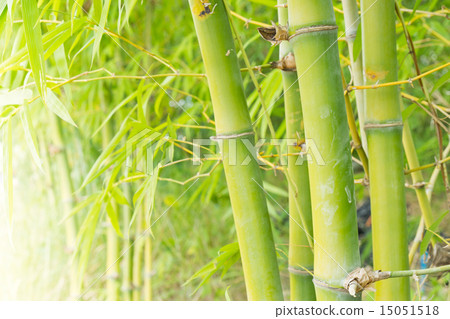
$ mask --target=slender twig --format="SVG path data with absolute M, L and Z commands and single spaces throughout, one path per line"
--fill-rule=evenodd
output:
M 438 166 L 444 163 L 449 161 L 450 159 L 450 157 L 448 157 L 444 159 L 439 161 L 418 167 L 411 169 L 405 171 L 405 174 L 409 174 L 413 172 L 419 171 L 425 169 L 433 167 Z
M 254 21 L 250 18 L 246 18 L 233 11 L 230 10 L 231 15 L 239 19 L 240 20 L 244 21 L 246 26 L 247 26 L 250 24 L 256 25 L 262 27 L 271 27 L 271 25 L 264 23 L 256 21 Z
M 382 87 L 394 86 L 404 84 L 412 84 L 412 82 L 416 81 L 433 73 L 440 70 L 450 66 L 450 62 L 445 63 L 445 64 L 435 68 L 431 70 L 416 76 L 407 80 L 403 80 L 378 84 L 371 85 L 355 86 L 349 86 L 347 87 L 347 91 L 357 90 L 368 89 L 376 89 Z

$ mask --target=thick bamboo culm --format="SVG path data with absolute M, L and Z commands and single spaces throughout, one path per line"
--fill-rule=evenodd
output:
M 315 300 L 315 290 L 310 273 L 312 273 L 314 264 L 313 249 L 310 245 L 305 231 L 309 231 L 312 237 L 312 225 L 311 202 L 309 188 L 308 166 L 305 155 L 304 161 L 300 164 L 296 163 L 298 157 L 288 156 L 288 173 L 291 180 L 289 187 L 289 253 L 290 291 L 290 298 L 292 301 L 301 300 Z M 297 71 L 281 71 L 283 80 L 284 94 L 286 129 L 286 137 L 291 140 L 297 140 L 296 146 L 288 145 L 288 153 L 295 153 L 301 151 L 301 146 L 304 142 L 304 136 L 301 105 L 299 88 L 296 82 L 297 78 Z M 285 41 L 280 44 L 280 61 L 293 51 L 289 42 Z M 279 24 L 284 25 L 288 24 L 288 8 L 278 7 Z M 279 0 L 277 4 L 286 4 L 288 0 Z M 306 223 L 305 228 L 303 230 L 302 221 Z M 299 215 L 302 214 L 303 218 Z
M 313 220 L 314 245 L 314 272 L 317 300 L 356 300 L 347 293 L 332 287 L 341 287 L 349 272 L 360 266 L 355 199 L 349 132 L 347 122 L 337 41 L 337 29 L 331 0 L 319 0 L 315 1 L 303 0 L 289 1 L 288 6 L 290 27 L 293 33 L 299 29 L 315 26 L 315 28 L 306 29 L 291 38 L 290 42 L 293 46 L 298 73 L 306 138 L 314 143 L 325 163 L 322 165 L 316 161 L 308 163 Z
M 402 122 L 399 91 L 397 87 L 393 86 L 364 91 L 366 122 L 365 126 L 368 144 L 370 173 L 370 188 L 372 220 L 374 269 L 394 271 L 408 269 L 408 258 L 406 224 L 406 210 L 404 180 L 404 170 L 402 140 Z M 370 85 L 397 81 L 397 65 L 395 19 L 395 0 L 363 0 L 361 4 L 362 20 L 364 84 Z M 376 290 L 375 296 L 377 300 L 410 300 L 409 278 L 397 278 L 378 282 L 375 286 Z
M 362 62 L 362 53 L 355 57 L 353 50 L 358 28 L 360 24 L 360 17 L 358 13 L 358 6 L 356 0 L 342 0 L 342 4 L 344 13 L 345 29 L 345 36 L 349 52 L 351 64 L 351 72 L 353 84 L 351 85 L 358 86 L 363 85 Z M 366 134 L 364 130 L 365 117 L 364 104 L 364 93 L 360 90 L 356 90 L 355 94 L 356 98 L 356 103 L 360 128 L 360 133 L 363 149 L 367 154 L 367 143 Z
M 196 31 L 206 71 L 214 112 L 217 134 L 220 141 L 224 167 L 241 255 L 248 300 L 282 300 L 283 296 L 270 221 L 264 191 L 262 187 L 262 179 L 260 169 L 253 154 L 245 147 L 243 140 L 246 139 L 253 144 L 253 131 L 245 96 L 236 51 L 226 10 L 222 0 L 205 2 L 198 0 L 189 0 Z M 252 161 L 247 165 L 241 164 L 249 155 Z

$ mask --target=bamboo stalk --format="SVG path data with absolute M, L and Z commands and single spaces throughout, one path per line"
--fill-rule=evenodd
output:
M 403 164 L 402 137 L 402 122 L 399 91 L 394 87 L 385 87 L 372 90 L 365 90 L 366 131 L 369 151 L 371 210 L 372 216 L 374 269 L 388 270 L 408 270 L 408 258 L 406 224 L 406 209 Z M 362 0 L 363 57 L 365 80 L 365 86 L 397 81 L 397 68 L 395 18 L 395 0 Z M 377 300 L 409 300 L 410 296 L 409 281 L 406 277 L 376 282 L 376 291 L 375 296 Z
M 120 294 L 120 287 L 119 278 L 120 264 L 116 261 L 119 257 L 119 244 L 118 235 L 109 221 L 107 221 L 106 242 L 106 269 L 107 267 L 106 276 L 106 299 L 110 301 L 115 301 L 119 300 Z M 112 122 L 109 122 L 109 125 L 105 126 L 102 131 L 102 143 L 104 148 L 108 145 L 112 137 L 112 133 L 113 129 Z M 118 207 L 117 207 L 116 203 L 112 203 L 112 209 L 117 211 Z
M 152 273 L 152 240 L 150 232 L 147 232 L 147 233 L 144 240 L 144 275 L 143 296 L 143 300 L 147 301 L 151 301 L 152 299 L 152 287 L 151 283 L 152 283 L 151 279 Z
M 222 0 L 206 2 L 198 0 L 189 0 L 196 31 L 206 71 L 215 116 L 216 128 L 220 143 L 224 166 L 239 244 L 248 298 L 250 300 L 282 300 L 283 296 L 271 227 L 264 193 L 260 186 L 262 182 L 261 172 L 254 156 L 254 151 L 249 151 L 243 141 L 253 143 L 253 130 L 247 106 L 235 48 L 227 14 Z M 250 161 L 248 165 L 241 164 L 250 155 Z
M 405 152 L 409 167 L 409 169 L 413 169 L 421 166 L 416 152 L 413 139 L 409 125 L 405 120 L 403 130 L 403 144 Z M 416 195 L 418 199 L 419 205 L 421 209 L 422 215 L 424 217 L 425 225 L 428 229 L 433 223 L 433 217 L 430 202 L 427 196 L 426 192 L 425 187 L 420 188 L 415 188 Z M 421 170 L 411 172 L 412 179 L 414 184 L 424 183 L 423 175 Z
M 312 223 L 311 202 L 309 188 L 309 184 L 308 165 L 306 159 L 300 164 L 296 164 L 297 157 L 288 156 L 288 172 L 291 182 L 289 185 L 289 212 L 290 216 L 289 225 L 289 252 L 290 290 L 290 298 L 292 301 L 299 300 L 315 300 L 315 291 L 311 274 L 314 264 L 313 248 L 310 245 L 305 231 L 311 232 L 308 235 L 312 236 Z M 293 153 L 298 152 L 304 140 L 304 136 L 302 114 L 302 109 L 299 90 L 296 84 L 297 74 L 295 71 L 281 71 L 283 80 L 286 127 L 286 138 L 298 140 L 295 146 L 291 145 L 288 146 L 288 153 Z M 292 54 L 292 46 L 287 42 L 280 43 L 280 61 L 289 54 Z M 284 25 L 288 24 L 288 13 L 286 8 L 278 7 L 279 24 Z M 286 4 L 288 0 L 278 0 L 279 5 Z M 302 226 L 299 221 L 304 221 L 307 225 Z M 305 269 L 310 270 L 309 274 Z
M 314 252 L 314 272 L 317 300 L 356 300 L 351 295 L 331 287 L 341 286 L 348 273 L 360 265 L 358 245 L 356 210 L 349 133 L 346 115 L 337 42 L 337 31 L 332 3 L 330 0 L 319 0 L 315 1 L 301 0 L 294 1 L 288 0 L 288 6 L 290 27 L 294 30 L 314 26 L 309 29 L 304 29 L 290 40 L 294 50 L 300 87 L 300 94 L 302 103 L 306 137 L 313 141 L 325 163 L 321 165 L 316 161 L 308 163 L 315 243 Z
M 360 19 L 358 11 L 358 6 L 356 0 L 342 0 L 344 14 L 345 28 L 345 32 L 350 58 L 352 71 L 351 73 L 354 86 L 358 86 L 363 85 L 362 62 L 362 53 L 355 57 L 354 54 L 354 44 L 356 37 L 358 28 L 360 24 Z M 366 134 L 364 130 L 365 117 L 364 104 L 364 94 L 360 91 L 355 91 L 356 99 L 356 103 L 360 128 L 360 132 L 363 149 L 367 154 L 367 141 Z
M 135 222 L 136 235 L 134 243 L 133 258 L 133 263 L 132 280 L 133 284 L 132 299 L 134 301 L 140 301 L 142 298 L 141 294 L 142 290 L 142 258 L 144 246 L 144 239 L 141 235 L 144 230 L 143 220 L 145 213 L 144 209 L 145 205 L 141 205 L 137 214 Z
M 122 292 L 123 300 L 128 301 L 132 300 L 132 293 L 131 295 L 132 287 L 131 277 L 132 271 L 132 251 L 131 245 L 132 243 L 131 238 L 130 223 L 132 210 L 129 206 L 125 206 L 123 210 L 123 215 L 124 235 L 122 251 L 122 289 L 121 287 Z M 124 183 L 124 192 L 128 198 L 130 203 L 133 196 L 130 185 L 128 183 Z M 125 171 L 125 177 L 127 174 Z
M 412 265 L 414 261 L 414 257 L 419 246 L 421 242 L 425 228 L 425 224 L 423 215 L 423 213 L 414 239 L 409 252 L 409 264 Z M 426 196 L 427 194 L 428 201 L 431 201 L 432 193 L 436 182 L 440 172 L 440 166 L 435 166 L 428 183 L 425 188 Z M 443 156 L 447 156 L 450 151 L 450 143 L 444 151 Z
M 52 135 L 53 150 L 56 164 L 58 175 L 52 179 L 59 181 L 60 195 L 58 198 L 58 204 L 62 212 L 62 216 L 69 214 L 73 206 L 73 186 L 70 174 L 70 168 L 64 142 L 63 140 L 61 122 L 53 113 L 50 117 L 50 124 Z M 76 225 L 73 218 L 69 218 L 64 223 L 66 239 L 66 248 L 69 253 L 72 254 L 75 248 L 76 236 Z M 70 299 L 76 298 L 80 292 L 80 286 L 78 282 L 78 277 L 75 263 L 70 263 L 69 270 L 69 287 Z

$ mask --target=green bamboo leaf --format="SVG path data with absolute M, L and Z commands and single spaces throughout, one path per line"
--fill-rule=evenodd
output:
M 431 240 L 434 235 L 433 232 L 435 232 L 438 228 L 442 221 L 449 212 L 450 211 L 446 211 L 440 216 L 439 216 L 433 224 L 427 230 L 424 236 L 420 245 L 420 255 L 422 256 L 425 252 Z
M 72 217 L 88 206 L 98 198 L 99 194 L 100 193 L 95 193 L 89 196 L 85 199 L 80 202 L 60 221 L 60 224 L 64 223 L 66 221 L 70 218 Z
M 41 13 L 40 13 L 36 22 L 36 28 L 39 25 L 40 21 L 48 9 L 53 3 L 53 1 L 49 1 L 44 7 L 43 9 L 42 7 Z
M 102 0 L 94 0 L 93 3 L 94 12 L 93 13 L 93 17 L 96 23 L 97 23 L 100 21 L 102 12 Z
M 58 70 L 59 75 L 63 78 L 68 79 L 70 78 L 70 75 L 66 57 L 64 44 L 62 44 L 59 48 L 55 50 L 54 54 L 55 64 Z M 66 93 L 68 104 L 71 105 L 72 99 L 72 93 L 70 85 L 65 85 L 64 88 L 64 92 Z
M 95 38 L 93 51 L 91 63 L 91 68 L 93 63 L 95 56 L 99 57 L 99 51 L 101 39 L 103 34 L 106 23 L 107 17 L 109 12 L 109 8 L 111 3 L 111 0 L 104 0 L 103 6 L 102 8 L 100 20 L 96 20 L 96 24 L 97 22 L 99 24 L 95 26 Z M 95 2 L 99 2 L 100 1 L 96 0 Z
M 129 18 L 132 11 L 137 1 L 138 0 L 125 0 L 124 3 L 125 11 L 125 15 L 122 22 L 119 27 L 119 31 L 122 29 L 125 24 L 128 24 Z M 119 21 L 120 23 L 120 20 Z
M 0 16 L 3 12 L 3 11 L 5 8 L 7 4 L 7 1 L 5 0 L 0 0 Z
M 95 201 L 82 224 L 77 235 L 77 243 L 76 248 L 73 255 L 74 257 L 79 256 L 78 265 L 78 274 L 81 279 L 84 275 L 89 257 L 92 244 L 95 234 L 95 232 L 100 215 L 106 193 L 104 190 L 103 192 L 96 196 Z
M 419 106 L 416 104 L 411 104 L 402 111 L 402 120 L 405 121 L 410 117 L 417 108 Z
M 269 7 L 272 9 L 274 9 L 277 2 L 276 0 L 250 0 L 250 2 L 252 2 Z
M 105 164 L 107 159 L 112 153 L 123 137 L 128 131 L 131 125 L 129 122 L 124 122 L 117 133 L 113 138 L 108 145 L 103 151 L 94 164 L 91 168 L 84 180 L 79 190 L 83 189 L 84 187 L 99 175 L 99 171 L 101 171 L 101 167 Z
M 225 293 L 226 302 L 227 301 L 232 301 L 229 295 L 228 291 L 231 286 L 227 286 Z
M 65 22 L 60 24 L 55 28 L 45 34 L 42 38 L 43 47 L 45 51 L 44 60 L 51 56 L 56 49 L 69 38 L 71 37 L 72 33 L 70 22 Z M 12 56 L 0 63 L 0 73 L 3 73 L 8 70 L 14 68 L 18 64 L 26 60 L 29 56 L 29 52 L 26 47 L 19 50 Z M 74 21 L 73 30 L 74 32 L 79 30 L 81 27 L 86 25 L 86 18 L 79 18 Z
M 125 205 L 130 206 L 129 202 L 128 202 L 127 198 L 123 192 L 119 187 L 114 187 L 111 189 L 111 193 L 116 202 L 121 205 Z
M 286 190 L 269 183 L 264 181 L 263 183 L 264 189 L 273 194 L 275 194 L 287 198 L 289 195 L 287 191 Z
M 32 71 L 36 84 L 38 90 L 45 104 L 46 101 L 46 81 L 44 57 L 44 51 L 42 41 L 41 27 L 39 21 L 39 14 L 36 0 L 22 0 L 22 16 L 24 25 L 25 35 L 29 56 Z
M 25 101 L 20 116 L 25 135 L 26 142 L 31 154 L 34 161 L 37 166 L 42 173 L 44 173 L 41 160 L 37 148 L 36 141 L 37 141 L 35 132 L 29 113 L 29 109 L 30 107 L 27 101 Z
M 159 177 L 159 174 L 161 165 L 159 163 L 158 166 L 154 169 L 152 174 L 148 192 L 146 192 L 149 202 L 149 207 L 147 211 L 145 217 L 146 221 L 150 224 L 151 217 L 154 209 L 155 203 L 155 199 Z
M 123 237 L 122 233 L 120 229 L 118 218 L 118 214 L 117 210 L 113 204 L 112 203 L 113 198 L 108 198 L 108 200 L 106 204 L 106 211 L 112 226 L 116 232 L 120 237 Z
M 416 0 L 415 3 L 415 4 L 413 8 L 413 12 L 411 14 L 411 18 L 413 17 L 416 11 L 419 7 L 422 1 L 423 0 Z
M 447 83 L 448 83 L 450 76 L 450 72 L 448 71 L 437 81 L 435 83 L 432 89 L 430 94 L 434 92 L 434 91 L 438 89 L 443 85 Z
M 201 281 L 192 294 L 198 291 L 218 270 L 223 269 L 226 271 L 222 273 L 222 279 L 228 269 L 236 262 L 240 259 L 240 252 L 239 247 L 237 242 L 226 245 L 218 251 L 218 256 L 211 261 L 203 267 L 188 279 L 183 285 L 184 286 L 196 279 L 202 279 Z
M 32 97 L 32 91 L 28 89 L 15 89 L 17 90 L 8 91 L 4 90 L 0 90 L 0 107 L 6 106 L 9 105 L 20 105 L 24 104 L 25 100 L 33 98 Z
M 69 113 L 64 105 L 59 99 L 52 91 L 52 90 L 48 88 L 47 91 L 47 102 L 46 104 L 49 109 L 59 117 L 63 120 L 76 127 L 78 126 L 75 123 L 72 119 Z

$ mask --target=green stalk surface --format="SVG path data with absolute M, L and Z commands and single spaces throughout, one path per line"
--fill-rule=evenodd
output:
M 360 266 L 354 186 L 349 133 L 346 114 L 337 41 L 337 33 L 332 0 L 288 0 L 288 8 L 291 33 L 301 28 L 315 26 L 331 26 L 326 30 L 304 33 L 292 37 L 290 41 L 294 51 L 299 81 L 306 138 L 310 147 L 316 147 L 318 153 L 308 165 L 313 221 L 314 245 L 314 272 L 317 300 L 356 300 L 346 292 L 329 288 L 342 286 L 347 274 Z
M 213 107 L 216 126 L 216 134 L 223 137 L 219 141 L 223 158 L 223 162 L 234 218 L 239 244 L 248 300 L 283 300 L 283 295 L 269 216 L 264 191 L 262 187 L 262 178 L 254 149 L 250 150 L 245 146 L 244 141 L 254 145 L 253 129 L 244 92 L 236 51 L 228 18 L 224 4 L 222 0 L 208 1 L 209 5 L 199 0 L 189 0 L 196 31 L 206 71 Z M 251 159 L 248 164 L 242 162 L 247 158 Z
M 365 90 L 364 95 L 366 118 L 366 131 L 368 143 L 370 174 L 370 188 L 373 240 L 373 249 L 374 269 L 394 271 L 409 269 L 406 224 L 406 210 L 404 181 L 404 169 L 402 139 L 402 121 L 399 91 L 397 86 L 391 86 L 369 90 Z M 395 17 L 395 0 L 362 0 L 361 5 L 362 15 L 363 61 L 365 80 L 365 85 L 379 84 L 397 81 L 397 63 Z M 410 300 L 409 278 L 396 278 L 377 282 L 375 286 L 376 291 L 375 296 L 377 300 Z

